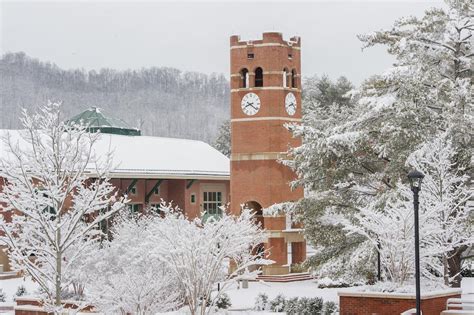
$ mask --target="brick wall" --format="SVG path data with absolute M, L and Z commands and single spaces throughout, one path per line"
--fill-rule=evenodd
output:
M 387 294 L 383 297 L 363 296 L 339 296 L 340 315 L 395 315 L 416 307 L 416 301 L 414 296 L 410 298 L 405 297 L 401 298 L 395 298 L 388 296 L 391 294 Z M 442 311 L 446 309 L 446 300 L 449 298 L 456 298 L 461 296 L 459 292 L 456 289 L 456 293 L 449 294 L 442 296 L 422 297 L 421 308 L 424 315 L 439 315 Z

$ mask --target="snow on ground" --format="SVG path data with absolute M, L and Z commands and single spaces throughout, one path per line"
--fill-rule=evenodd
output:
M 338 303 L 338 299 L 337 292 L 342 289 L 335 288 L 327 289 L 317 288 L 317 283 L 313 280 L 284 283 L 256 282 L 249 282 L 249 288 L 245 289 L 234 287 L 226 291 L 230 298 L 232 303 L 231 310 L 232 315 L 254 315 L 276 314 L 274 313 L 250 311 L 254 306 L 256 297 L 259 293 L 263 293 L 267 294 L 270 300 L 274 298 L 279 294 L 283 294 L 286 298 L 295 297 L 320 297 L 325 301 L 332 301 Z M 28 278 L 14 278 L 16 279 L 0 280 L 0 286 L 7 295 L 7 302 L 12 302 L 16 291 L 20 285 L 24 285 L 29 295 L 32 294 L 37 290 L 38 286 Z M 464 278 L 462 282 L 463 297 L 471 298 L 474 294 L 474 278 Z M 173 313 L 166 314 L 179 314 L 175 312 Z
M 326 289 L 319 289 L 315 280 L 308 280 L 306 281 L 284 283 L 264 282 L 249 282 L 249 289 L 238 289 L 237 287 L 230 289 L 226 292 L 230 297 L 232 305 L 231 309 L 250 309 L 254 307 L 256 298 L 259 293 L 263 293 L 267 294 L 270 300 L 274 298 L 279 294 L 281 294 L 288 298 L 293 297 L 320 297 L 325 301 L 329 301 L 338 302 L 337 290 L 341 290 L 336 288 Z
M 2 280 L 0 280 L 0 287 L 6 295 L 6 302 L 13 302 L 15 295 L 19 286 L 23 285 L 28 293 L 25 295 L 34 295 L 37 290 L 38 290 L 39 286 L 28 277 L 23 278 L 17 278 Z

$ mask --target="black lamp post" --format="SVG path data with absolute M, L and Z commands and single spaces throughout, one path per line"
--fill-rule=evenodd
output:
M 421 307 L 420 284 L 420 267 L 419 244 L 419 192 L 421 189 L 421 183 L 425 175 L 418 171 L 414 170 L 408 173 L 408 177 L 410 181 L 410 185 L 414 196 L 414 218 L 415 240 L 415 269 L 416 291 L 416 314 L 419 315 L 421 314 Z

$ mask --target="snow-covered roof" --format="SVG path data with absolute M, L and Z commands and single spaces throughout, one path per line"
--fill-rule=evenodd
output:
M 109 176 L 115 178 L 167 178 L 210 179 L 230 179 L 230 163 L 228 158 L 205 142 L 193 140 L 145 136 L 129 136 L 113 134 L 101 134 L 99 139 L 94 146 L 94 151 L 97 157 L 105 157 L 108 152 L 112 151 L 114 169 Z M 8 132 L 14 142 L 19 139 L 21 130 L 0 130 L 0 139 Z M 0 158 L 9 156 L 6 146 L 0 141 Z M 26 142 L 20 141 L 20 146 L 25 146 Z

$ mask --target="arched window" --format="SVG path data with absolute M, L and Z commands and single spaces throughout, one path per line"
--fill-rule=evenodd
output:
M 259 67 L 255 69 L 255 87 L 263 87 L 263 71 L 261 67 Z
M 285 68 L 284 67 L 282 77 L 283 87 L 288 87 L 288 70 L 289 69 Z
M 291 84 L 293 88 L 296 88 L 297 86 L 297 73 L 295 69 L 293 69 L 291 73 Z
M 241 81 L 240 87 L 243 88 L 248 88 L 249 86 L 249 73 L 247 69 L 245 68 L 244 68 L 240 71 Z

